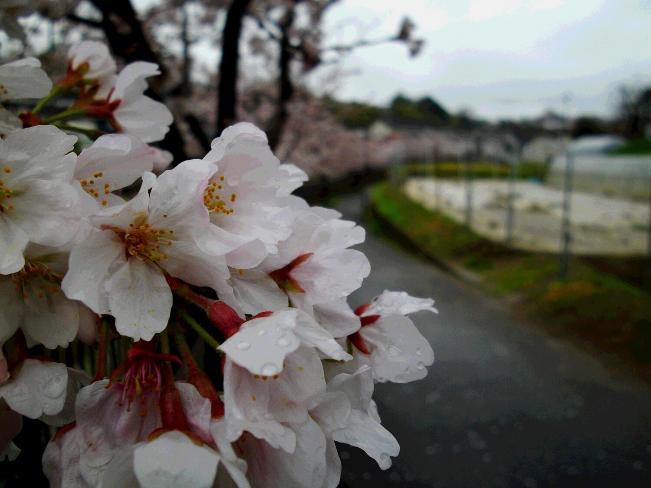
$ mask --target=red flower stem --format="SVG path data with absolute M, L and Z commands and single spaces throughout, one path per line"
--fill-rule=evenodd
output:
M 208 298 L 194 291 L 185 283 L 177 279 L 170 276 L 166 276 L 167 281 L 174 294 L 186 301 L 202 309 L 206 313 L 209 320 L 224 336 L 229 337 L 238 332 L 240 327 L 245 322 L 232 308 L 222 301 Z M 189 324 L 194 328 L 194 324 Z
M 199 368 L 192 354 L 189 346 L 180 328 L 176 327 L 174 334 L 174 340 L 184 362 L 188 369 L 188 381 L 196 387 L 200 394 L 211 402 L 211 416 L 215 419 L 223 417 L 224 413 L 224 406 L 214 385 L 207 374 Z
M 161 366 L 162 379 L 162 383 L 160 399 L 161 419 L 163 429 L 186 431 L 190 430 L 187 418 L 184 411 L 180 394 L 175 385 L 171 366 L 168 362 Z

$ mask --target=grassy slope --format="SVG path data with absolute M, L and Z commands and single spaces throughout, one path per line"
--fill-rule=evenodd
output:
M 612 151 L 612 154 L 623 155 L 647 155 L 651 154 L 651 140 L 647 139 L 637 139 L 628 141 L 621 146 L 618 147 Z
M 376 216 L 406 237 L 422 252 L 430 257 L 463 266 L 480 275 L 486 288 L 498 295 L 515 296 L 522 311 L 555 335 L 568 336 L 607 352 L 615 354 L 633 366 L 641 374 L 651 381 L 651 296 L 610 274 L 602 272 L 580 260 L 573 260 L 570 277 L 565 281 L 558 281 L 558 260 L 556 256 L 512 251 L 484 239 L 439 213 L 430 211 L 411 201 L 401 192 L 386 183 L 381 183 L 374 186 L 371 192 L 371 200 Z

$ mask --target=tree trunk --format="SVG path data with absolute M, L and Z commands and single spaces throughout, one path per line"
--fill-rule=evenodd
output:
M 190 78 L 192 61 L 190 53 L 189 24 L 189 18 L 186 6 L 181 4 L 182 16 L 181 34 L 183 49 L 182 79 L 181 84 L 181 93 L 183 96 L 187 96 L 191 95 L 191 83 Z
M 241 33 L 243 20 L 251 0 L 233 0 L 228 10 L 222 37 L 222 53 L 219 66 L 219 73 L 216 130 L 217 136 L 227 127 L 236 121 L 238 67 L 239 63 L 239 41 Z
M 269 144 L 272 150 L 276 148 L 280 141 L 288 116 L 288 104 L 293 95 L 294 89 L 291 77 L 291 63 L 293 56 L 292 46 L 290 41 L 291 29 L 293 25 L 295 17 L 294 5 L 289 6 L 285 15 L 280 24 L 281 32 L 281 38 L 279 64 L 278 95 L 276 113 L 273 119 L 272 124 L 268 131 Z

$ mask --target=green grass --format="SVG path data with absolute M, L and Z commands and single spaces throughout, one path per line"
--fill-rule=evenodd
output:
M 651 139 L 634 139 L 636 140 L 631 140 L 616 148 L 610 154 L 627 155 L 646 155 L 651 154 Z
M 498 244 L 490 242 L 438 212 L 428 210 L 407 198 L 401 191 L 385 182 L 374 186 L 371 191 L 371 203 L 378 222 L 371 227 L 376 229 L 390 227 L 394 233 L 406 239 L 422 253 L 434 259 L 466 268 L 479 275 L 486 289 L 496 295 L 517 297 L 518 308 L 555 335 L 569 337 L 577 341 L 617 355 L 633 366 L 647 379 L 651 380 L 651 295 L 615 275 L 594 267 L 587 260 L 573 259 L 569 278 L 561 281 L 558 276 L 558 257 L 553 255 L 512 251 Z
M 468 172 L 472 178 L 506 178 L 510 176 L 510 167 L 505 164 L 498 164 L 490 161 L 472 162 L 468 163 L 457 161 L 452 161 L 448 162 L 424 163 L 408 163 L 400 166 L 401 177 L 418 176 L 434 176 L 444 178 L 465 178 Z M 544 163 L 533 161 L 522 161 L 517 167 L 515 178 L 522 179 L 531 179 L 542 180 L 546 179 L 548 167 Z

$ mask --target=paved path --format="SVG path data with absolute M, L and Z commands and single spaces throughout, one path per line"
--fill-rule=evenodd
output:
M 390 470 L 383 472 L 353 449 L 343 445 L 340 451 L 344 461 L 343 484 L 352 487 L 592 487 L 651 487 L 651 389 L 636 381 L 609 372 L 593 358 L 534 329 L 520 324 L 503 305 L 415 257 L 369 234 L 361 249 L 369 256 L 373 271 L 363 288 L 350 302 L 354 305 L 364 302 L 385 289 L 404 290 L 415 296 L 430 296 L 436 299 L 440 313 L 435 318 L 424 312 L 415 316 L 415 321 L 435 349 L 436 361 L 426 379 L 406 385 L 376 385 L 376 397 L 383 422 L 398 438 L 402 451 Z M 338 206 L 346 218 L 360 221 L 361 197 L 345 197 Z

